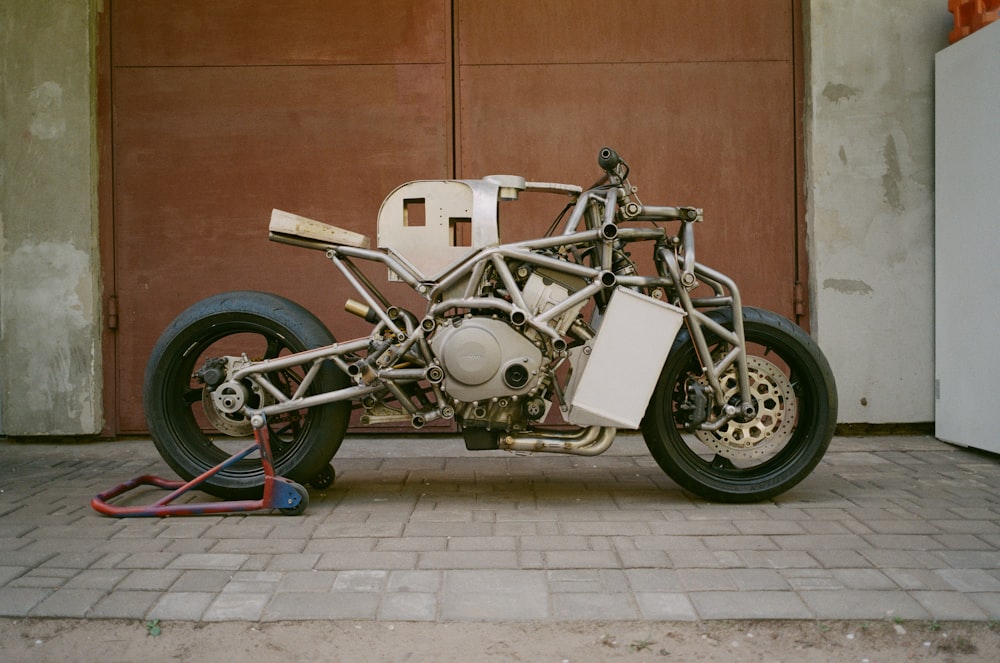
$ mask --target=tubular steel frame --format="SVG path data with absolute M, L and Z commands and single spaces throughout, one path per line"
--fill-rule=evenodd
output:
M 612 288 L 621 287 L 651 291 L 661 287 L 686 312 L 686 323 L 717 406 L 714 419 L 697 424 L 697 430 L 718 430 L 736 416 L 753 417 L 756 408 L 750 394 L 740 294 L 734 280 L 696 261 L 693 224 L 702 220 L 700 209 L 684 207 L 644 206 L 633 200 L 625 163 L 616 163 L 602 180 L 586 191 L 572 185 L 528 183 L 526 190 L 568 194 L 573 206 L 561 234 L 478 249 L 446 269 L 436 280 L 429 280 L 393 249 L 376 250 L 289 236 L 271 236 L 277 241 L 305 248 L 320 249 L 360 295 L 377 322 L 369 336 L 281 357 L 246 363 L 229 377 L 231 381 L 254 380 L 274 401 L 259 408 L 243 407 L 243 412 L 254 424 L 255 443 L 192 481 L 180 482 L 144 475 L 99 494 L 91 501 L 94 509 L 115 517 L 182 515 L 276 509 L 295 514 L 303 508 L 304 488 L 274 473 L 265 422 L 268 417 L 289 411 L 390 393 L 418 427 L 436 418 L 456 416 L 440 386 L 444 376 L 429 347 L 428 337 L 437 329 L 435 318 L 453 310 L 492 310 L 507 316 L 513 325 L 533 329 L 545 345 L 544 356 L 565 358 L 567 343 L 549 322 L 593 298 L 605 303 Z M 266 475 L 263 499 L 176 505 L 172 503 L 216 473 L 259 450 Z M 615 429 L 593 426 L 573 432 L 528 431 L 526 435 L 506 435 L 501 448 L 518 451 L 540 451 L 594 455 L 605 451 L 614 439 Z M 510 264 L 532 265 L 590 282 L 547 310 L 532 314 Z M 420 321 L 392 304 L 354 263 L 355 259 L 384 265 L 428 301 L 427 316 Z M 614 245 L 653 240 L 658 276 L 640 276 L 628 269 L 614 270 Z M 305 396 L 324 362 L 329 360 L 355 380 L 355 385 L 325 393 Z M 172 491 L 150 506 L 112 506 L 108 501 L 144 484 Z M 286 395 L 268 379 L 267 373 L 301 366 L 305 375 L 293 395 Z M 726 403 L 720 377 L 735 366 L 738 377 L 740 404 Z M 421 408 L 406 394 L 406 386 L 423 381 L 434 394 L 434 403 L 422 397 Z M 731 306 L 734 330 L 726 330 L 702 310 Z M 670 235 L 663 227 L 625 228 L 620 223 L 681 221 L 677 235 Z M 496 275 L 511 301 L 484 293 L 490 268 Z M 706 338 L 706 329 L 732 348 L 723 356 L 713 359 Z M 691 297 L 691 292 L 700 282 L 711 287 L 714 297 Z M 561 359 L 548 369 L 554 391 L 561 399 L 562 389 L 554 373 Z M 593 267 L 580 262 L 587 253 Z M 556 251 L 560 258 L 542 253 Z

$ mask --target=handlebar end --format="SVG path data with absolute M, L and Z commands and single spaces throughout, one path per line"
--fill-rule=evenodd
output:
M 621 160 L 617 152 L 609 147 L 605 147 L 600 150 L 598 157 L 598 163 L 602 170 L 609 172 L 613 171 L 619 164 Z

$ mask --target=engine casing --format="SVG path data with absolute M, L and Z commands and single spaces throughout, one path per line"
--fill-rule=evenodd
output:
M 472 402 L 528 393 L 537 386 L 541 374 L 542 354 L 538 347 L 519 331 L 502 320 L 483 317 L 467 317 L 447 321 L 440 326 L 430 342 L 431 348 L 440 361 L 445 374 L 444 390 L 458 401 Z

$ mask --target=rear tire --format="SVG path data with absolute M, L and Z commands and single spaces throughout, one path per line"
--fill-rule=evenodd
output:
M 304 308 L 280 296 L 258 292 L 232 292 L 214 296 L 192 305 L 171 323 L 154 346 L 144 377 L 144 406 L 150 433 L 161 456 L 176 473 L 186 480 L 192 480 L 253 443 L 252 426 L 241 414 L 227 415 L 215 410 L 205 386 L 192 376 L 208 358 L 243 355 L 255 360 L 275 357 L 333 344 L 335 339 L 323 324 Z M 350 402 L 344 401 L 271 416 L 267 424 L 275 473 L 304 485 L 324 471 L 341 444 L 349 422 Z M 198 488 L 223 499 L 259 499 L 263 493 L 264 471 L 260 456 L 256 452 L 206 479 Z M 307 393 L 323 393 L 350 386 L 349 379 L 330 362 L 325 362 Z M 269 374 L 272 382 L 287 395 L 293 393 L 304 373 L 299 367 Z M 251 408 L 274 396 L 253 392 Z
M 690 386 L 705 384 L 699 359 L 688 331 L 683 329 L 675 340 L 649 404 L 641 428 L 646 444 L 657 463 L 673 480 L 696 495 L 712 501 L 738 503 L 766 500 L 795 486 L 813 470 L 827 450 L 836 425 L 837 395 L 833 373 L 818 346 L 802 329 L 778 315 L 761 309 L 744 308 L 744 331 L 751 376 L 751 389 L 758 401 L 757 419 L 743 423 L 732 420 L 716 433 L 686 431 L 684 427 L 691 413 Z M 719 309 L 708 314 L 728 330 L 733 328 L 732 309 Z M 706 329 L 706 340 L 713 353 L 730 347 Z M 735 368 L 721 379 L 728 393 L 737 393 Z

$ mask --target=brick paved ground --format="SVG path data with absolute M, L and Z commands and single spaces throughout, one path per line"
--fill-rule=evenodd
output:
M 133 476 L 151 472 L 171 476 L 148 442 L 132 441 L 69 445 L 0 443 L 0 616 L 105 617 L 200 621 L 338 619 L 441 621 L 462 620 L 687 620 L 740 618 L 1000 620 L 1000 457 L 953 447 L 925 437 L 836 438 L 818 470 L 799 487 L 771 502 L 744 506 L 710 505 L 679 490 L 655 465 L 637 436 L 624 436 L 605 455 L 593 458 L 465 452 L 460 440 L 354 438 L 335 460 L 338 481 L 326 491 L 312 490 L 309 509 L 298 518 L 268 513 L 152 519 L 115 519 L 99 515 L 88 506 L 92 495 Z

